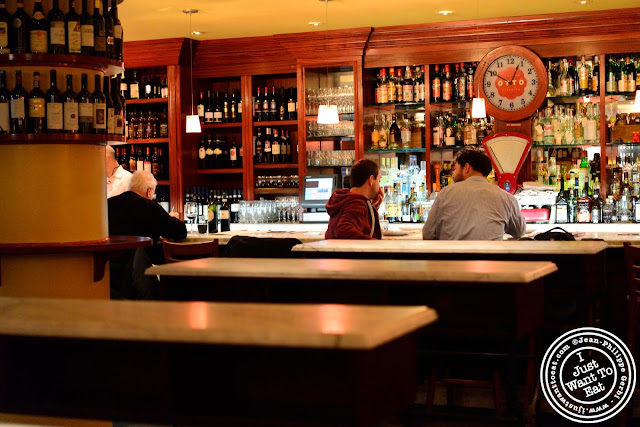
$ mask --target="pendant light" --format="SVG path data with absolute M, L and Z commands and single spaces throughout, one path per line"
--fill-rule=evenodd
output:
M 196 113 L 194 116 L 193 80 L 193 62 L 192 39 L 192 16 L 194 13 L 198 13 L 198 9 L 186 9 L 182 12 L 189 15 L 189 30 L 190 58 L 190 76 L 191 98 L 191 115 L 187 115 L 186 120 L 186 133 L 200 133 L 201 129 L 199 117 Z
M 635 95 L 635 99 L 633 109 L 632 107 L 632 112 L 636 113 L 640 113 L 640 90 L 637 90 Z
M 318 109 L 317 124 L 339 124 L 339 118 L 337 105 L 331 104 L 321 104 Z M 328 52 L 328 48 L 328 2 L 331 0 L 319 0 L 325 2 L 325 23 L 326 31 L 325 29 L 326 39 L 326 48 Z M 328 66 L 327 68 L 327 82 L 328 80 Z
M 472 99 L 472 107 L 471 116 L 473 119 L 486 118 L 486 113 L 485 102 L 484 98 L 479 97 L 479 93 L 475 95 L 477 96 Z M 476 0 L 476 42 L 478 55 L 479 57 L 479 42 L 478 25 L 477 21 L 479 18 L 479 0 Z

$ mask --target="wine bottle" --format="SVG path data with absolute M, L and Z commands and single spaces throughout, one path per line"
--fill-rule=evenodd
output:
M 106 112 L 106 134 L 115 134 L 115 109 L 113 100 L 111 96 L 110 87 L 110 76 L 103 76 L 103 93 L 105 98 Z
M 101 0 L 95 0 L 94 3 L 93 17 L 92 15 L 94 34 L 94 56 L 105 57 L 106 55 L 106 35 L 105 20 L 101 13 L 100 7 L 101 3 Z
M 6 9 L 6 0 L 0 0 L 0 54 L 5 54 L 11 52 L 9 45 L 9 32 L 11 17 Z M 5 131 L 8 131 L 8 127 Z
M 151 157 L 151 173 L 157 178 L 159 175 L 160 171 L 158 155 L 158 147 L 154 147 L 154 149 L 153 153 Z
M 122 60 L 123 48 L 123 28 L 120 21 L 118 17 L 117 3 L 116 0 L 111 0 L 111 8 L 109 12 L 113 22 L 114 44 L 114 59 Z
M 133 145 L 131 145 L 130 149 L 129 158 L 128 162 L 129 166 L 128 170 L 132 173 L 136 171 L 136 160 L 135 149 Z
M 28 96 L 27 133 L 42 133 L 46 131 L 45 110 L 45 103 L 44 94 L 40 88 L 40 76 L 39 72 L 33 72 L 33 88 Z
M 266 163 L 270 163 L 271 161 L 272 150 L 271 147 L 272 141 L 272 137 L 271 128 L 267 127 L 265 131 L 263 143 L 263 162 Z
M 151 166 L 150 147 L 148 146 L 146 146 L 146 154 L 143 159 L 143 170 L 151 173 Z
M 207 98 L 205 102 L 204 121 L 204 123 L 209 124 L 213 123 L 214 122 L 213 101 L 211 90 L 207 90 Z
M 277 129 L 273 129 L 273 137 L 271 146 L 271 150 L 272 154 L 271 161 L 273 163 L 279 163 L 280 161 L 280 154 L 281 150 L 280 139 L 278 135 L 278 131 Z
M 442 101 L 442 92 L 441 75 L 439 71 L 439 66 L 440 65 L 436 64 L 431 86 L 431 102 L 437 103 Z
M 80 18 L 75 9 L 75 0 L 70 0 L 68 13 L 65 15 L 66 37 L 66 52 L 70 54 L 82 54 L 82 35 Z
M 139 99 L 140 95 L 139 94 L 139 82 L 137 79 L 137 72 L 138 71 L 134 70 L 133 75 L 130 81 L 129 82 L 129 99 Z
M 198 168 L 201 169 L 205 169 L 206 167 L 206 150 L 205 146 L 206 142 L 206 136 L 202 133 L 200 140 L 200 144 L 198 150 Z
M 296 120 L 297 118 L 296 107 L 295 92 L 295 88 L 289 88 L 289 95 L 287 103 L 287 120 Z
M 81 53 L 84 55 L 94 55 L 95 49 L 94 42 L 95 44 L 94 35 L 94 22 L 92 17 L 89 13 L 93 0 L 85 0 L 83 10 L 80 18 L 81 28 Z
M 260 91 L 260 87 L 258 87 L 257 90 L 257 95 L 254 101 L 254 113 L 253 117 L 254 121 L 261 121 L 262 119 L 262 100 Z
M 228 94 L 228 90 L 225 90 L 220 101 L 221 108 L 222 112 L 222 122 L 224 123 L 231 122 L 230 117 L 230 111 Z
M 238 150 L 236 139 L 236 136 L 232 136 L 232 143 L 230 149 L 230 167 L 233 168 L 237 168 L 238 166 L 237 150 Z
M 200 90 L 199 102 L 198 100 L 197 109 L 197 113 L 199 117 L 200 122 L 204 124 L 205 105 L 204 92 Z
M 105 23 L 105 57 L 111 59 L 115 59 L 115 35 L 114 22 L 112 16 L 108 12 L 108 0 L 103 0 L 103 11 L 102 15 Z
M 15 86 L 11 92 L 10 111 L 11 115 L 10 130 L 11 134 L 26 133 L 27 126 L 26 125 L 26 113 L 28 109 L 27 100 L 28 95 L 22 84 L 22 72 L 18 69 L 15 73 Z
M 47 15 L 47 19 L 49 22 L 49 53 L 60 54 L 64 54 L 66 49 L 66 42 L 65 19 L 63 12 L 59 9 L 59 0 L 53 0 L 53 6 Z
M 136 171 L 143 171 L 144 169 L 144 158 L 142 152 L 142 147 L 138 145 L 137 150 L 136 167 Z
M 278 114 L 277 99 L 275 89 L 275 87 L 272 87 L 271 95 L 269 99 L 269 116 L 268 120 L 274 120 L 272 121 L 278 120 Z
M 236 90 L 232 90 L 231 99 L 229 103 L 229 122 L 238 122 L 237 113 L 237 107 Z
M 226 193 L 223 193 L 222 203 L 220 207 L 220 232 L 230 231 L 230 215 L 229 206 Z
M 211 135 L 207 135 L 207 144 L 205 152 L 205 161 L 206 169 L 210 169 L 214 168 L 214 154 L 213 143 Z
M 9 106 L 11 95 L 7 88 L 6 75 L 6 71 L 0 69 L 0 133 L 7 134 L 10 130 L 10 110 Z
M 12 53 L 27 53 L 29 50 L 29 16 L 24 10 L 24 0 L 18 0 L 18 7 L 12 16 L 11 14 L 11 19 L 9 27 L 9 47 Z
M 208 222 L 208 233 L 218 233 L 218 205 L 216 204 L 216 200 L 213 192 L 210 192 L 207 212 Z
M 36 0 L 34 6 L 34 11 L 29 23 L 29 32 L 30 46 L 29 51 L 32 53 L 48 53 L 48 30 L 47 21 L 43 13 L 41 0 Z
M 105 95 L 101 89 L 100 75 L 94 75 L 94 87 L 95 89 L 91 96 L 93 104 L 93 133 L 102 134 L 106 133 L 107 127 L 107 122 L 106 99 Z
M 86 73 L 81 74 L 81 89 L 77 96 L 77 100 L 79 112 L 78 116 L 79 118 L 79 133 L 91 133 L 92 129 L 93 115 L 93 101 L 90 93 L 87 89 L 87 83 L 88 77 Z
M 216 123 L 222 123 L 223 121 L 223 116 L 221 102 L 220 96 L 218 91 L 216 89 L 215 101 L 214 99 L 213 118 L 213 122 Z
M 262 109 L 261 120 L 264 121 L 269 121 L 270 119 L 270 104 L 269 100 L 268 87 L 264 87 L 264 89 L 262 101 Z
M 79 129 L 79 122 L 78 103 L 76 99 L 76 94 L 73 90 L 73 76 L 70 74 L 66 74 L 66 90 L 62 97 L 63 101 L 63 112 L 64 110 L 63 128 L 66 133 L 77 133 Z
M 218 134 L 217 136 L 216 134 L 213 147 L 213 168 L 218 169 L 222 168 L 223 166 L 223 158 L 222 153 L 221 142 Z
M 50 87 L 45 94 L 46 106 L 46 123 L 47 131 L 51 133 L 59 133 L 63 131 L 63 112 L 62 93 L 57 86 L 57 77 L 56 70 L 52 69 L 50 72 Z
M 111 96 L 113 104 L 114 112 L 114 126 L 113 133 L 118 135 L 122 135 L 124 130 L 124 107 L 119 90 L 120 84 L 121 86 L 119 73 L 113 79 L 111 83 Z

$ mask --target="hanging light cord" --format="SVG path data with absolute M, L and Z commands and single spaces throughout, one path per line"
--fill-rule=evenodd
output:
M 189 27 L 190 31 L 189 37 L 190 41 L 190 75 L 191 95 L 191 115 L 194 115 L 194 109 L 193 74 L 193 66 L 192 37 L 192 19 L 193 11 L 190 11 L 189 14 L 190 19 L 190 23 Z

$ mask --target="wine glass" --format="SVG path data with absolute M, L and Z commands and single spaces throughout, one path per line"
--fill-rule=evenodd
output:
M 189 223 L 194 224 L 196 219 L 198 215 L 198 207 L 197 203 L 193 202 L 186 202 L 185 205 L 185 213 L 184 211 L 185 216 L 189 219 Z M 193 232 L 193 224 L 191 228 Z

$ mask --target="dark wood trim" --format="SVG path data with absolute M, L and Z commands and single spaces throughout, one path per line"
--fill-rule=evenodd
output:
M 65 143 L 77 145 L 77 144 L 96 145 L 106 145 L 111 142 L 118 143 L 125 143 L 124 135 L 89 134 L 75 134 L 53 133 L 41 133 L 37 134 L 0 134 L 0 145 L 18 145 L 41 144 L 65 144 Z
M 121 61 L 94 56 L 90 56 L 70 54 L 37 54 L 31 53 L 19 54 L 11 53 L 13 54 L 0 55 L 0 66 L 3 68 L 12 67 L 36 67 L 59 68 L 81 68 L 85 70 L 89 70 L 100 71 L 107 75 L 113 75 L 123 72 L 123 65 Z
M 259 164 L 254 164 L 254 168 L 257 169 L 290 169 L 294 168 L 296 169 L 298 168 L 298 164 L 292 163 L 257 163 Z
M 215 174 L 239 174 L 243 173 L 243 169 L 241 168 L 222 168 L 220 169 L 200 169 L 196 172 L 200 175 Z
M 167 104 L 168 102 L 168 98 L 152 98 L 148 99 L 126 99 L 125 102 L 126 105 L 139 104 Z
M 252 80 L 252 76 L 246 75 L 241 76 L 241 93 L 243 106 L 242 119 L 242 130 L 243 170 L 243 191 L 245 200 L 254 200 L 254 178 L 253 167 L 254 163 L 253 150 L 253 129 L 252 125 L 253 119 Z
M 201 128 L 204 129 L 211 129 L 230 128 L 239 128 L 243 127 L 241 122 L 232 122 L 230 123 L 217 123 L 201 124 Z
M 170 211 L 174 211 L 182 214 L 184 197 L 183 174 L 183 164 L 185 153 L 183 149 L 183 138 L 186 138 L 184 128 L 186 119 L 185 108 L 188 108 L 189 103 L 182 103 L 181 101 L 185 95 L 183 93 L 183 88 L 187 88 L 186 96 L 190 96 L 188 80 L 186 86 L 184 83 L 185 77 L 181 71 L 181 66 L 175 65 L 171 65 L 167 67 L 167 77 L 168 81 L 174 83 L 168 85 L 169 91 L 168 103 L 169 127 L 169 166 L 170 188 Z
M 176 65 L 188 63 L 188 47 L 185 49 L 188 39 L 184 38 L 174 38 L 170 39 L 165 39 L 125 42 L 123 52 L 123 61 L 127 68 L 136 68 L 162 66 Z M 194 40 L 194 51 L 198 42 Z M 184 55 L 187 54 L 185 62 Z
M 150 138 L 146 139 L 129 139 L 124 142 L 127 144 L 153 144 L 168 143 L 170 140 L 170 138 Z

